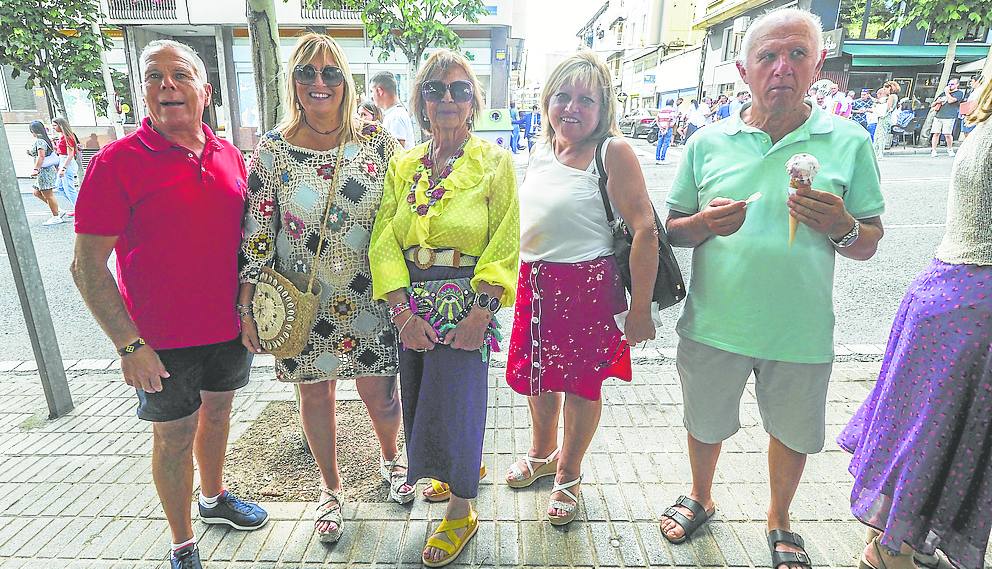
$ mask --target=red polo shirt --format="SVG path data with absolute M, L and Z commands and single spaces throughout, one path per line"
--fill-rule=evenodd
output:
M 231 143 L 217 138 L 206 125 L 202 126 L 207 141 L 201 157 L 169 141 L 153 129 L 147 117 L 137 131 L 104 147 L 89 163 L 76 206 L 75 233 L 116 236 L 117 280 L 124 302 L 142 337 L 155 349 L 170 349 L 205 345 L 231 340 L 239 335 L 239 323 L 235 308 L 239 284 L 238 259 L 244 213 L 246 169 L 242 155 Z

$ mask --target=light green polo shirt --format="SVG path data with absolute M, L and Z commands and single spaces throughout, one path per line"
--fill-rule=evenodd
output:
M 810 153 L 820 161 L 820 169 L 813 181 L 813 188 L 842 196 L 849 213 L 858 220 L 881 215 L 884 210 L 879 171 L 868 133 L 857 122 L 827 113 L 814 105 L 811 116 L 804 124 L 773 145 L 769 134 L 745 124 L 737 113 L 692 135 L 667 201 L 670 210 L 693 215 L 718 196 L 741 201 L 758 191 L 763 197 L 748 205 L 744 224 L 734 235 L 713 237 L 694 249 L 691 280 L 684 310 L 676 329 L 681 336 L 729 352 L 756 358 L 797 363 L 827 363 L 833 360 L 834 318 L 832 300 L 835 251 L 827 236 L 800 224 L 793 246 L 789 247 L 788 176 L 785 165 L 795 153 Z

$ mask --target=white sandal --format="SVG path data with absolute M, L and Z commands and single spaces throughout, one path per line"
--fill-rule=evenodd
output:
M 389 494 L 389 499 L 402 504 L 410 503 L 414 498 L 415 492 L 415 487 L 407 484 L 407 473 L 394 471 L 399 462 L 401 453 L 397 453 L 393 460 L 387 461 L 380 455 L 380 467 L 379 471 L 384 480 L 389 483 L 390 487 Z M 409 489 L 403 493 L 402 489 L 406 485 Z
M 335 492 L 326 487 L 322 487 L 321 492 L 328 495 L 327 500 L 318 500 L 314 515 L 315 531 L 318 535 L 321 542 L 337 542 L 340 538 L 343 532 L 343 492 Z M 321 531 L 316 526 L 321 522 L 329 522 L 335 524 L 335 530 Z
M 510 476 L 506 480 L 507 484 L 512 488 L 518 489 L 527 487 L 531 485 L 540 478 L 555 474 L 557 470 L 557 458 L 561 448 L 556 448 L 548 457 L 544 458 L 531 457 L 529 454 L 521 457 L 526 465 L 527 472 L 525 473 L 516 462 L 512 464 L 509 472 Z M 536 469 L 535 464 L 541 464 Z
M 573 500 L 573 503 L 564 502 L 559 500 L 551 500 L 549 503 L 549 509 L 558 509 L 566 512 L 565 516 L 559 516 L 548 515 L 551 524 L 557 526 L 565 525 L 571 522 L 574 518 L 577 512 L 578 500 L 578 496 L 567 489 L 578 485 L 582 480 L 581 474 L 577 479 L 564 483 L 555 483 L 552 490 L 552 495 L 556 492 L 561 492 Z

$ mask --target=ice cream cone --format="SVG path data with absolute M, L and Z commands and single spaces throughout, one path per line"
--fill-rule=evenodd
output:
M 800 221 L 790 213 L 789 218 L 789 240 L 788 242 L 790 247 L 793 245 Z M 809 189 L 809 186 L 796 179 L 790 179 L 790 187 L 797 190 L 804 188 Z

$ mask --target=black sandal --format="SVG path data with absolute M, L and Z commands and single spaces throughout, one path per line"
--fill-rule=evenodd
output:
M 774 529 L 768 533 L 767 538 L 772 561 L 771 565 L 772 569 L 776 569 L 783 564 L 789 566 L 799 565 L 812 569 L 811 561 L 805 549 L 803 538 L 797 533 L 779 529 Z M 776 545 L 780 543 L 793 546 L 802 550 L 801 552 L 783 551 L 776 550 Z
M 670 538 L 662 528 L 662 534 L 671 544 L 680 544 L 684 542 L 700 527 L 713 516 L 715 512 L 715 508 L 707 512 L 701 504 L 694 500 L 682 494 L 673 505 L 669 507 L 663 512 L 662 516 L 669 518 L 682 528 L 684 533 L 682 537 L 675 539 Z M 680 506 L 686 508 L 694 515 L 691 519 L 675 508 Z

